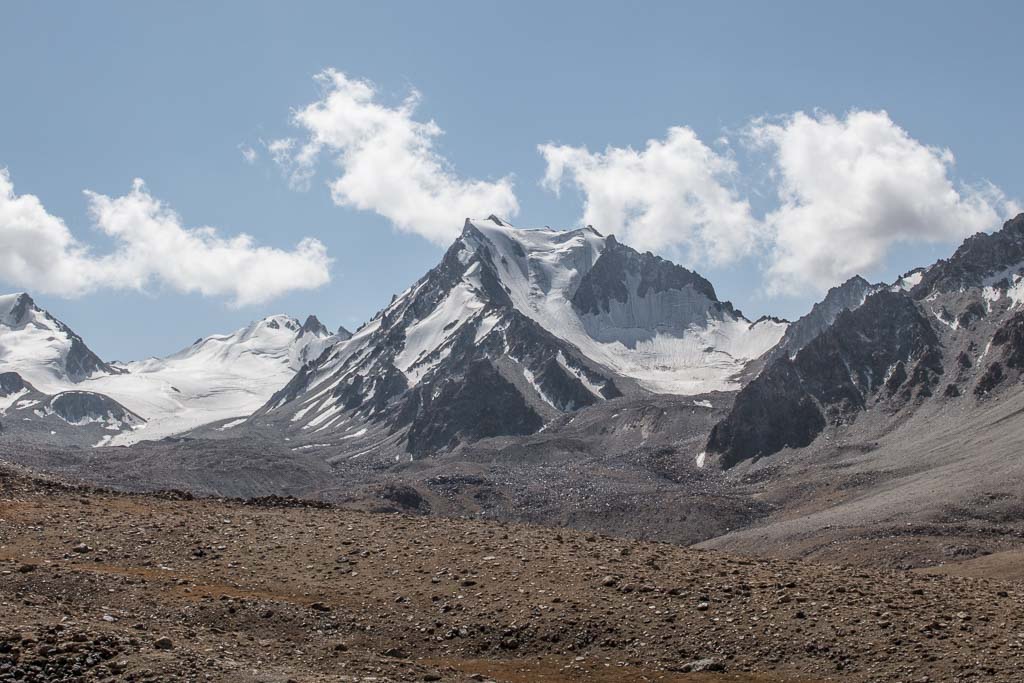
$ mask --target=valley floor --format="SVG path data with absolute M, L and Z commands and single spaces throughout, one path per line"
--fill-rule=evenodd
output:
M 66 486 L 0 468 L 0 680 L 259 681 L 618 681 L 1014 681 L 1024 665 L 1024 589 L 1015 575 L 997 579 L 901 572 L 884 572 L 783 560 L 752 560 L 665 544 L 630 541 L 580 532 L 491 522 L 356 512 L 284 499 L 237 502 L 172 495 L 129 495 Z

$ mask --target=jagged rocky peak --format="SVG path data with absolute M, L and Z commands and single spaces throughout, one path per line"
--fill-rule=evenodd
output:
M 844 311 L 855 309 L 862 305 L 869 295 L 882 289 L 882 285 L 870 283 L 859 275 L 855 275 L 840 285 L 830 288 L 822 300 L 814 304 L 809 312 L 790 325 L 779 343 L 772 351 L 771 358 L 786 354 L 792 358 L 795 354 L 834 322 L 838 315 Z
M 909 292 L 920 283 L 928 269 L 927 267 L 917 267 L 900 276 L 891 286 L 892 289 L 902 291 Z
M 642 253 L 621 244 L 612 235 L 605 240 L 605 247 L 594 266 L 584 277 L 572 298 L 572 302 L 578 311 L 596 315 L 610 312 L 613 303 L 626 304 L 632 294 L 641 297 L 673 290 L 681 292 L 688 289 L 704 297 L 710 302 L 717 302 L 715 291 L 711 283 L 698 274 L 647 252 Z
M 968 287 L 982 287 L 988 285 L 1002 285 L 1009 288 L 1017 283 L 1024 268 L 1024 212 L 1005 223 L 1001 230 L 991 233 L 979 233 L 966 239 L 951 257 L 940 261 L 923 273 L 918 283 L 910 292 L 915 298 L 921 299 L 936 291 L 943 292 L 955 292 Z
M 346 341 L 350 339 L 354 335 L 347 328 L 343 326 L 339 326 L 335 334 L 339 341 Z
M 859 308 L 842 311 L 831 326 L 813 339 L 792 358 L 785 354 L 771 362 L 758 377 L 740 391 L 730 413 L 712 429 L 706 450 L 719 456 L 722 467 L 730 467 L 741 461 L 769 455 L 787 447 L 802 447 L 811 443 L 826 426 L 849 423 L 874 403 L 885 402 L 894 412 L 930 396 L 944 371 L 942 345 L 927 316 L 907 294 L 883 289 L 869 296 Z
M 302 325 L 299 332 L 299 336 L 310 334 L 320 337 L 326 337 L 331 335 L 327 327 L 314 315 L 309 315 L 306 320 Z
M 37 311 L 39 310 L 31 296 L 27 293 L 23 292 L 6 295 L 0 295 L 0 324 L 10 327 L 15 327 L 25 324 L 31 311 Z
M 302 328 L 297 319 L 290 316 L 278 314 L 269 316 L 253 323 L 247 328 L 250 334 L 258 332 L 262 328 L 277 330 L 286 330 L 292 332 L 299 332 Z

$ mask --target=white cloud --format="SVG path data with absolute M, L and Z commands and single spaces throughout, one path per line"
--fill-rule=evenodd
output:
M 643 150 L 609 147 L 602 153 L 591 153 L 587 148 L 545 144 L 538 147 L 547 164 L 543 185 L 557 193 L 568 175 L 584 195 L 583 222 L 593 225 L 603 232 L 614 233 L 626 243 L 638 248 L 675 254 L 691 263 L 726 264 L 748 254 L 758 241 L 760 224 L 752 216 L 750 206 L 728 184 L 738 171 L 732 156 L 717 153 L 702 142 L 690 127 L 672 127 L 664 140 L 649 140 Z
M 493 214 L 513 216 L 519 209 L 510 176 L 493 182 L 460 178 L 433 145 L 443 131 L 434 121 L 420 122 L 413 118 L 420 96 L 415 90 L 399 105 L 391 107 L 379 103 L 377 90 L 371 82 L 351 78 L 335 70 L 326 70 L 316 77 L 324 89 L 323 98 L 294 113 L 293 122 L 309 135 L 301 144 L 290 138 L 271 142 L 268 149 L 274 159 L 287 170 L 293 188 L 302 189 L 308 187 L 321 153 L 333 154 L 342 174 L 329 182 L 333 200 L 338 205 L 373 211 L 386 218 L 400 230 L 421 235 L 437 243 L 446 244 L 460 233 L 464 217 Z
M 115 250 L 99 256 L 75 238 L 62 220 L 48 212 L 36 196 L 16 194 L 7 169 L 0 169 L 0 279 L 29 290 L 72 298 L 102 288 L 143 290 L 154 283 L 182 292 L 195 292 L 210 296 L 228 296 L 236 306 L 263 302 L 293 290 L 312 289 L 330 282 L 329 262 L 324 245 L 315 239 L 302 239 L 293 252 L 256 245 L 248 234 L 222 238 L 213 227 L 185 228 L 176 214 L 150 195 L 141 180 L 136 180 L 129 194 L 117 198 L 86 192 L 97 228 L 115 241 Z
M 258 155 L 257 151 L 252 146 L 242 143 L 244 144 L 239 145 L 239 149 L 246 163 L 252 165 L 257 161 Z
M 886 112 L 854 111 L 841 118 L 825 113 L 806 114 L 799 112 L 774 121 L 754 120 L 746 130 L 748 143 L 771 152 L 780 206 L 764 219 L 774 241 L 767 277 L 772 293 L 795 292 L 810 286 L 820 291 L 857 273 L 868 273 L 884 264 L 892 248 L 898 244 L 954 242 L 976 232 L 993 228 L 1020 208 L 990 182 L 974 186 L 958 185 L 949 177 L 955 162 L 951 150 L 924 145 L 894 123 Z

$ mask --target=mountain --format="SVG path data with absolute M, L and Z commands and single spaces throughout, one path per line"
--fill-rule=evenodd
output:
M 252 418 L 253 425 L 276 425 L 300 437 L 334 443 L 353 458 L 373 451 L 377 456 L 414 457 L 489 436 L 534 434 L 555 416 L 624 395 L 672 394 L 691 395 L 736 389 L 747 366 L 781 340 L 787 323 L 769 319 L 751 323 L 728 303 L 719 301 L 711 284 L 700 275 L 648 253 L 642 254 L 588 227 L 571 231 L 516 228 L 493 216 L 485 220 L 466 220 L 462 233 L 435 267 L 348 339 L 338 343 L 305 367 Z
M 27 293 L 0 295 L 0 367 L 12 368 L 42 391 L 59 390 L 95 376 L 120 374 L 120 370 L 104 362 L 66 325 L 39 307 Z
M 35 304 L 27 294 L 0 296 L 0 374 L 6 378 L 0 398 L 0 415 L 8 435 L 30 436 L 36 441 L 84 445 L 117 445 L 177 434 L 210 422 L 247 417 L 290 380 L 303 365 L 315 359 L 338 339 L 313 315 L 303 323 L 284 315 L 269 316 L 230 334 L 205 337 L 174 355 L 121 364 L 102 362 L 69 327 Z M 93 424 L 104 424 L 103 432 L 81 428 Z
M 982 402 L 1017 384 L 1024 365 L 1024 218 L 1023 214 L 1006 223 L 999 232 L 969 237 L 951 258 L 904 275 L 894 285 L 871 293 L 860 307 L 840 313 L 833 323 L 790 358 L 787 354 L 772 361 L 758 377 L 740 391 L 730 413 L 713 428 L 706 449 L 725 467 L 770 455 L 783 449 L 806 447 L 825 431 L 860 421 L 862 432 L 873 424 L 879 435 L 903 422 L 925 404 Z
M 115 435 L 143 426 L 145 420 L 113 399 L 94 392 L 76 388 L 94 378 L 121 376 L 124 371 L 102 361 L 68 326 L 39 307 L 27 293 L 0 295 L 0 430 L 5 436 L 22 440 L 66 445 L 105 442 Z
M 283 315 L 274 315 L 257 321 L 228 335 L 214 335 L 200 339 L 187 348 L 165 358 L 153 358 L 123 364 L 123 374 L 93 378 L 82 383 L 83 387 L 112 397 L 147 419 L 148 425 L 112 441 L 123 444 L 143 439 L 153 439 L 180 433 L 210 422 L 244 418 L 261 406 L 272 394 L 286 384 L 303 365 L 320 355 L 334 337 L 312 316 L 304 325 L 294 318 Z
M 883 285 L 872 284 L 860 276 L 854 276 L 842 284 L 830 289 L 822 300 L 814 304 L 809 312 L 790 325 L 780 341 L 771 351 L 769 355 L 773 358 L 786 354 L 792 357 L 822 332 L 834 323 L 840 313 L 860 307 L 869 295 L 883 288 Z

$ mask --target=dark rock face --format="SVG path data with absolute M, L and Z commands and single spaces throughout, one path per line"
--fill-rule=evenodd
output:
M 1005 363 L 1008 367 L 1020 370 L 1024 368 L 1024 312 L 1018 312 L 1009 319 L 997 330 L 992 339 L 992 347 L 1000 349 Z
M 495 335 L 474 344 L 472 328 L 466 328 L 452 345 L 450 354 L 408 392 L 402 374 L 389 365 L 388 372 L 396 375 L 394 391 L 378 388 L 371 392 L 375 400 L 384 395 L 398 402 L 387 412 L 398 415 L 392 421 L 392 429 L 408 428 L 407 451 L 418 456 L 452 447 L 459 443 L 495 436 L 531 434 L 541 428 L 545 421 L 524 397 L 523 391 L 507 379 L 498 368 L 494 359 L 510 358 L 523 367 L 532 369 L 536 386 L 558 410 L 574 410 L 596 403 L 598 399 L 567 366 L 602 388 L 605 399 L 622 395 L 613 382 L 575 360 L 569 347 L 514 310 L 505 310 L 507 325 L 502 336 Z M 374 414 L 384 415 L 383 405 Z
M 335 334 L 341 341 L 346 341 L 352 337 L 352 333 L 343 326 L 339 326 Z
M 635 277 L 638 281 L 637 294 L 642 297 L 651 291 L 681 290 L 689 287 L 714 302 L 717 298 L 712 284 L 698 274 L 647 252 L 642 254 L 615 241 L 614 237 L 608 237 L 605 249 L 592 268 L 581 280 L 572 300 L 572 304 L 579 312 L 597 314 L 608 311 L 610 299 L 625 303 L 630 295 L 626 284 Z
M 29 312 L 36 308 L 34 300 L 27 294 L 24 293 L 19 296 L 7 317 L 6 324 L 12 327 L 16 327 L 24 324 L 27 320 Z
M 1002 364 L 997 361 L 990 364 L 975 386 L 974 393 L 977 396 L 983 396 L 989 393 L 997 387 L 1006 377 Z
M 823 300 L 814 304 L 810 312 L 791 324 L 780 342 L 769 354 L 772 359 L 785 354 L 791 357 L 832 324 L 842 311 L 852 310 L 862 305 L 868 295 L 880 289 L 880 285 L 873 285 L 860 276 L 854 276 L 842 284 L 829 290 Z
M 109 365 L 103 361 L 87 347 L 80 337 L 62 324 L 62 326 L 71 338 L 71 347 L 66 358 L 66 371 L 69 378 L 74 382 L 79 382 L 98 373 L 113 374 L 121 374 L 125 371 Z
M 1024 261 L 1024 213 L 1006 222 L 1000 231 L 990 234 L 980 233 L 967 239 L 948 260 L 940 260 L 924 274 L 921 281 L 910 293 L 918 301 L 933 292 L 955 292 L 968 287 L 979 287 L 986 276 Z
M 491 362 L 484 358 L 468 364 L 462 375 L 443 379 L 438 386 L 419 384 L 412 392 L 403 410 L 403 417 L 409 418 L 408 451 L 415 453 L 425 453 L 454 445 L 460 440 L 471 440 L 500 435 L 519 435 L 532 433 L 543 427 L 543 420 L 525 401 L 522 396 L 509 381 L 502 377 Z
M 584 386 L 582 381 L 577 375 L 585 377 L 590 384 L 601 387 L 600 394 L 607 399 L 616 398 L 622 395 L 614 381 L 578 360 L 569 346 L 543 329 L 536 323 L 515 311 L 509 311 L 510 324 L 505 337 L 510 355 L 524 365 L 534 369 L 535 379 L 544 393 L 555 402 L 563 405 L 565 410 L 574 410 L 597 402 L 596 397 Z M 493 352 L 497 352 L 497 339 L 495 339 Z M 572 368 L 575 372 L 570 372 L 566 367 Z
M 325 325 L 323 325 L 315 315 L 309 315 L 301 327 L 298 336 L 301 337 L 308 334 L 324 337 L 329 336 L 329 332 Z
M 990 363 L 976 384 L 974 390 L 974 394 L 979 397 L 988 394 L 1014 374 L 1019 374 L 1024 368 L 1024 310 L 1013 315 L 998 328 L 991 339 L 991 352 L 998 358 Z
M 70 424 L 80 424 L 91 421 L 113 420 L 121 423 L 132 424 L 139 424 L 146 422 L 141 417 L 133 413 L 116 401 L 102 394 L 82 391 L 68 391 L 56 395 L 49 401 L 49 408 L 57 415 Z
M 874 400 L 892 400 L 896 409 L 917 397 L 929 396 L 943 371 L 940 343 L 928 320 L 908 295 L 883 290 L 869 297 L 859 309 L 840 313 L 833 325 L 810 342 L 791 360 L 785 356 L 776 360 L 739 393 L 731 413 L 711 431 L 707 449 L 720 454 L 723 467 L 729 467 L 743 460 L 772 454 L 784 447 L 805 447 L 829 424 L 840 424 L 851 421 Z
M 827 424 L 815 398 L 804 388 L 800 372 L 793 361 L 784 355 L 766 368 L 761 375 L 739 393 L 735 406 L 727 418 L 713 427 L 706 449 L 722 454 L 721 465 L 727 469 L 746 458 L 755 458 L 776 452 L 786 447 L 802 447 L 810 444 Z
M 331 395 L 347 410 L 360 411 L 370 414 L 378 414 L 386 409 L 393 398 L 401 395 L 408 390 L 408 383 L 402 373 L 389 364 L 379 373 L 371 376 L 355 375 L 349 382 L 340 384 Z
M 0 397 L 6 397 L 30 387 L 18 373 L 14 372 L 5 372 L 0 374 Z

